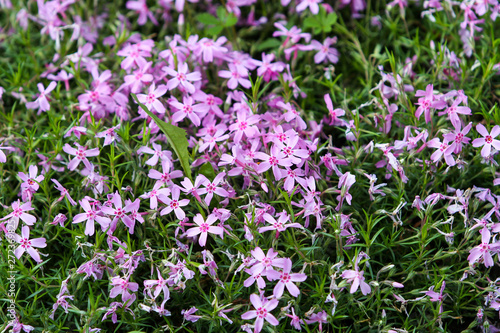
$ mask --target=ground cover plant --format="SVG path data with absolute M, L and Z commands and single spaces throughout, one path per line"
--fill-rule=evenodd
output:
M 500 149 L 500 4 L 497 0 L 447 1 L 282 0 L 278 1 L 237 0 L 21 1 L 0 0 L 0 233 L 2 241 L 0 270 L 1 332 L 499 332 L 500 328 L 499 224 L 500 211 L 498 156 Z

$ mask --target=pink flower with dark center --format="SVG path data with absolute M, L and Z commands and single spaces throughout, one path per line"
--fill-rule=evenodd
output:
M 284 289 L 285 286 L 289 292 L 292 296 L 296 297 L 300 294 L 300 290 L 293 282 L 301 282 L 305 281 L 307 277 L 306 274 L 300 273 L 290 273 L 292 266 L 292 262 L 289 258 L 285 258 L 283 266 L 283 270 L 279 272 L 274 270 L 268 272 L 267 277 L 271 280 L 279 280 L 274 289 L 273 294 L 276 298 L 280 298 L 283 295 Z
M 450 120 L 455 127 L 457 127 L 461 125 L 461 121 L 458 115 L 459 114 L 467 115 L 471 115 L 472 113 L 470 108 L 465 106 L 458 106 L 458 104 L 460 104 L 462 100 L 458 97 L 453 103 L 453 104 L 443 111 L 438 113 L 438 115 L 442 115 L 447 114 Z
M 174 98 L 168 103 L 172 106 L 179 110 L 172 115 L 172 122 L 177 123 L 187 117 L 190 119 L 195 126 L 200 126 L 201 122 L 200 117 L 198 114 L 202 115 L 202 119 L 207 111 L 206 106 L 201 104 L 194 104 L 193 98 L 189 96 L 185 96 L 183 99 L 183 103 L 181 103 L 176 99 Z
M 449 166 L 451 166 L 455 165 L 455 161 L 452 155 L 450 154 L 454 151 L 449 150 L 448 140 L 444 139 L 442 143 L 439 138 L 434 138 L 427 143 L 427 146 L 438 149 L 431 155 L 432 162 L 436 163 L 443 155 L 446 162 Z
M 467 259 L 471 265 L 477 262 L 478 260 L 483 259 L 485 267 L 492 267 L 494 264 L 492 254 L 496 253 L 500 247 L 500 241 L 490 244 L 491 232 L 485 227 L 480 230 L 481 236 L 481 244 L 477 246 L 470 250 L 470 253 Z
M 472 126 L 472 121 L 465 127 L 461 131 L 461 122 L 455 127 L 455 131 L 443 135 L 443 139 L 447 140 L 452 142 L 445 153 L 449 154 L 453 153 L 458 154 L 461 152 L 463 144 L 468 144 L 471 138 L 466 137 Z
M 169 195 L 171 191 L 170 190 L 169 188 L 162 188 L 160 187 L 164 185 L 162 183 L 156 182 L 152 190 L 140 196 L 140 198 L 145 199 L 149 198 L 150 200 L 150 208 L 155 210 L 158 206 L 158 199 L 160 195 L 161 194 L 165 196 Z
M 266 231 L 276 230 L 276 238 L 278 238 L 280 233 L 284 231 L 289 227 L 298 228 L 303 228 L 299 223 L 288 223 L 292 221 L 291 220 L 290 216 L 284 211 L 279 214 L 279 218 L 277 222 L 274 217 L 267 213 L 264 214 L 263 217 L 267 222 L 271 224 L 271 226 L 262 227 L 258 229 L 259 233 L 262 233 Z
M 109 294 L 110 298 L 114 298 L 121 294 L 122 296 L 122 301 L 125 302 L 130 301 L 126 304 L 130 304 L 135 301 L 136 297 L 135 294 L 131 294 L 130 291 L 135 292 L 138 290 L 138 283 L 130 282 L 128 277 L 124 278 L 118 277 L 120 276 L 116 276 L 110 279 L 113 286 Z
M 168 214 L 173 211 L 179 220 L 183 220 L 185 217 L 185 213 L 181 207 L 183 207 L 189 204 L 190 200 L 186 199 L 179 200 L 180 192 L 179 188 L 177 186 L 173 186 L 171 192 L 171 198 L 170 198 L 163 194 L 159 194 L 158 198 L 167 205 L 161 212 L 160 215 L 164 215 Z
M 264 323 L 264 320 L 274 326 L 278 326 L 279 322 L 270 312 L 278 306 L 278 300 L 276 299 L 269 300 L 266 298 L 261 299 L 258 295 L 254 294 L 250 295 L 250 300 L 255 309 L 247 312 L 240 317 L 245 320 L 249 320 L 255 318 L 257 318 L 255 322 L 255 326 L 254 333 L 257 333 L 261 331 Z
M 223 172 L 218 174 L 215 178 L 213 182 L 209 182 L 204 184 L 205 188 L 199 189 L 197 194 L 201 195 L 206 194 L 205 199 L 204 199 L 207 205 L 210 205 L 211 199 L 212 199 L 214 194 L 216 194 L 223 197 L 228 197 L 229 193 L 224 189 L 218 185 L 224 178 L 226 174 Z
M 500 150 L 500 141 L 495 139 L 500 133 L 500 125 L 495 125 L 489 134 L 487 130 L 481 123 L 476 126 L 476 130 L 484 137 L 475 139 L 472 143 L 474 147 L 483 147 L 481 151 L 481 155 L 486 159 L 490 154 L 492 145 L 496 150 Z
M 36 217 L 25 212 L 33 210 L 35 209 L 31 206 L 31 202 L 28 202 L 21 204 L 20 200 L 12 202 L 11 206 L 14 212 L 12 212 L 0 220 L 12 219 L 8 222 L 14 223 L 14 229 L 17 229 L 18 224 L 20 219 L 28 225 L 33 225 L 36 221 Z
M 44 181 L 44 176 L 42 175 L 37 176 L 38 170 L 37 166 L 33 165 L 32 164 L 29 168 L 29 173 L 27 176 L 24 172 L 19 172 L 18 175 L 23 181 L 22 185 L 21 183 L 21 188 L 28 189 L 29 189 L 35 192 L 39 189 L 39 184 L 43 179 Z
M 103 147 L 108 145 L 116 141 L 116 142 L 120 142 L 120 138 L 116 132 L 116 130 L 120 128 L 120 124 L 117 124 L 119 125 L 106 129 L 106 130 L 96 134 L 95 137 L 98 138 L 105 138 L 103 145 Z
M 94 208 L 91 204 L 87 199 L 81 199 L 80 202 L 80 206 L 84 209 L 85 213 L 81 213 L 74 216 L 72 223 L 80 223 L 86 221 L 86 225 L 85 232 L 86 235 L 92 236 L 95 232 L 94 221 L 97 221 L 101 226 L 102 230 L 106 230 L 110 223 L 110 219 L 99 215 L 100 210 Z
M 340 54 L 337 49 L 330 46 L 338 42 L 336 37 L 331 38 L 327 37 L 322 44 L 321 42 L 315 40 L 311 41 L 311 44 L 317 52 L 314 58 L 315 63 L 318 64 L 324 62 L 328 60 L 329 62 L 334 64 L 338 62 Z
M 171 160 L 172 158 L 172 154 L 171 152 L 166 150 L 162 150 L 162 146 L 158 144 L 154 143 L 152 144 L 153 148 L 154 149 L 148 148 L 150 147 L 144 146 L 142 147 L 137 150 L 137 154 L 140 155 L 144 153 L 148 154 L 152 154 L 153 156 L 147 160 L 145 164 L 147 165 L 154 166 L 158 163 L 158 159 L 165 160 Z
M 156 299 L 163 290 L 164 297 L 164 300 L 168 300 L 170 297 L 170 292 L 167 284 L 168 280 L 163 279 L 163 278 L 158 268 L 157 267 L 158 280 L 146 280 L 144 281 L 144 285 L 146 288 L 151 298 L 155 298 Z M 149 291 L 154 288 L 154 292 L 152 295 Z
M 339 108 L 335 109 L 333 108 L 333 104 L 331 98 L 329 94 L 325 94 L 324 96 L 324 100 L 327 106 L 329 113 L 330 122 L 329 125 L 342 125 L 344 121 L 338 117 L 345 115 L 345 111 L 344 110 Z
M 42 261 L 38 252 L 35 248 L 46 248 L 46 239 L 44 238 L 29 239 L 30 231 L 29 226 L 23 226 L 21 236 L 17 234 L 14 234 L 14 240 L 21 245 L 19 245 L 14 252 L 14 255 L 19 259 L 25 251 L 34 259 L 37 263 L 41 263 Z
M 143 104 L 151 111 L 155 110 L 157 112 L 161 114 L 165 113 L 165 109 L 164 105 L 160 102 L 158 98 L 164 95 L 167 91 L 167 86 L 163 85 L 160 85 L 156 88 L 154 81 L 148 89 L 148 94 L 138 94 L 137 97 L 138 101 Z
M 162 169 L 163 173 L 160 172 L 154 169 L 150 169 L 148 176 L 149 178 L 158 180 L 157 181 L 157 183 L 169 185 L 172 184 L 172 179 L 182 177 L 182 171 L 178 170 L 169 171 L 172 166 L 170 161 L 165 159 L 166 160 L 162 160 Z
M 248 75 L 248 72 L 243 72 L 238 70 L 234 65 L 230 64 L 229 65 L 229 70 L 222 70 L 218 72 L 219 77 L 225 78 L 229 79 L 227 83 L 228 88 L 233 90 L 237 88 L 238 84 L 247 89 L 251 88 L 251 82 L 247 79 Z
M 91 164 L 87 158 L 87 157 L 91 157 L 99 155 L 99 149 L 97 148 L 89 149 L 85 146 L 81 146 L 77 143 L 75 143 L 78 149 L 73 148 L 69 144 L 65 144 L 65 146 L 63 146 L 63 150 L 68 154 L 75 156 L 68 165 L 68 169 L 72 171 L 76 169 L 80 162 L 83 162 L 88 169 L 92 169 Z
M 111 201 L 115 208 L 112 208 L 108 206 L 103 205 L 101 209 L 106 215 L 115 216 L 111 222 L 110 227 L 111 232 L 115 232 L 118 220 L 120 220 L 128 227 L 133 229 L 134 222 L 130 218 L 126 213 L 127 213 L 131 210 L 123 207 L 122 199 L 118 191 L 112 194 L 112 198 Z
M 323 1 L 321 0 L 303 0 L 296 6 L 296 10 L 297 12 L 301 12 L 303 11 L 307 8 L 309 8 L 312 14 L 317 15 L 319 12 L 319 5 L 317 5 Z
M 167 86 L 167 90 L 172 90 L 180 85 L 184 88 L 191 94 L 195 93 L 196 90 L 194 85 L 190 82 L 200 81 L 202 78 L 201 74 L 197 71 L 188 74 L 188 67 L 187 63 L 180 63 L 178 66 L 178 72 L 168 66 L 164 66 L 162 69 L 168 74 L 173 77 L 168 81 Z
M 216 226 L 212 226 L 213 223 L 217 221 L 217 217 L 213 214 L 210 214 L 205 221 L 201 215 L 202 214 L 198 214 L 192 219 L 199 227 L 193 227 L 186 231 L 185 235 L 189 237 L 193 237 L 199 234 L 201 234 L 199 238 L 199 245 L 204 247 L 206 244 L 208 233 L 216 234 L 217 235 L 222 236 L 224 229 L 221 227 Z

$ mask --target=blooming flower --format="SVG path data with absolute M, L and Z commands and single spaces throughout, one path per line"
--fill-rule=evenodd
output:
M 252 294 L 250 297 L 250 300 L 255 309 L 247 312 L 240 317 L 245 320 L 253 319 L 257 317 L 255 324 L 254 333 L 257 333 L 261 331 L 265 320 L 273 326 L 277 326 L 280 322 L 269 312 L 277 307 L 278 303 L 279 303 L 277 299 L 267 300 L 266 298 L 262 299 L 256 294 Z
M 485 158 L 489 156 L 491 151 L 492 145 L 495 149 L 500 150 L 500 141 L 495 139 L 500 133 L 500 125 L 495 125 L 492 129 L 490 134 L 487 130 L 481 123 L 476 126 L 476 130 L 484 137 L 475 139 L 472 143 L 474 147 L 483 147 L 481 151 L 481 155 Z
M 99 211 L 92 207 L 87 199 L 80 200 L 80 206 L 84 209 L 85 213 L 81 213 L 74 216 L 72 223 L 80 223 L 84 221 L 88 221 L 86 223 L 85 234 L 91 236 L 93 235 L 95 230 L 94 225 L 94 221 L 97 221 L 101 226 L 103 230 L 109 226 L 110 220 L 109 218 L 98 215 Z
M 499 247 L 500 249 L 500 241 L 490 244 L 491 232 L 485 227 L 480 231 L 481 235 L 481 244 L 471 249 L 468 258 L 467 258 L 470 264 L 473 264 L 482 258 L 484 262 L 485 267 L 493 267 L 494 263 L 492 256 L 490 252 L 496 252 Z
M 315 40 L 311 41 L 311 44 L 317 52 L 314 58 L 315 63 L 318 64 L 323 62 L 327 59 L 329 62 L 334 64 L 338 62 L 340 54 L 336 48 L 330 47 L 333 43 L 334 45 L 337 41 L 336 37 L 331 38 L 327 37 L 322 44 L 321 42 Z
M 284 289 L 285 285 L 287 289 L 292 296 L 296 297 L 300 294 L 300 290 L 293 282 L 301 282 L 306 281 L 307 275 L 302 273 L 294 273 L 290 274 L 292 266 L 292 262 L 289 258 L 285 258 L 283 265 L 283 270 L 279 272 L 274 270 L 268 272 L 267 277 L 271 280 L 279 280 L 274 289 L 273 294 L 276 298 L 280 298 L 283 294 Z
M 34 192 L 36 192 L 39 188 L 39 184 L 37 184 L 43 180 L 44 180 L 44 176 L 42 175 L 37 176 L 38 170 L 37 166 L 33 165 L 32 164 L 29 168 L 29 175 L 24 174 L 26 173 L 20 172 L 18 174 L 19 176 L 23 181 L 22 185 L 21 183 L 21 188 L 28 189 Z
M 188 67 L 187 63 L 180 63 L 178 66 L 178 71 L 176 71 L 170 67 L 166 66 L 162 68 L 168 74 L 174 77 L 168 81 L 167 86 L 167 90 L 172 90 L 180 85 L 184 88 L 192 95 L 196 90 L 194 86 L 191 82 L 199 81 L 202 79 L 201 74 L 197 71 L 188 74 Z
M 156 87 L 154 81 L 150 86 L 148 90 L 148 94 L 137 94 L 137 98 L 140 102 L 146 106 L 148 110 L 152 111 L 153 110 L 161 114 L 165 113 L 165 109 L 164 105 L 160 102 L 158 98 L 164 95 L 167 91 L 167 86 L 163 85 Z
M 14 223 L 14 229 L 17 229 L 18 224 L 20 219 L 24 221 L 28 225 L 33 225 L 36 221 L 36 217 L 25 212 L 35 209 L 31 206 L 31 202 L 26 202 L 21 205 L 20 200 L 16 201 L 12 202 L 11 206 L 13 210 L 13 212 L 9 214 L 0 220 L 5 220 L 10 218 L 11 220 L 8 222 Z
M 26 107 L 29 109 L 38 109 L 38 115 L 49 110 L 50 109 L 50 105 L 48 101 L 46 96 L 56 87 L 57 83 L 53 81 L 52 81 L 46 89 L 44 87 L 42 83 L 38 83 L 37 86 L 40 93 L 38 97 L 35 101 L 26 103 Z
M 217 221 L 217 217 L 213 214 L 210 214 L 205 221 L 201 215 L 202 214 L 198 214 L 192 219 L 199 227 L 193 227 L 186 231 L 186 236 L 191 237 L 201 234 L 199 238 L 199 242 L 200 246 L 204 247 L 207 239 L 208 233 L 216 234 L 222 236 L 224 229 L 221 227 L 216 226 L 212 226 L 213 223 Z
M 221 77 L 229 79 L 227 83 L 228 88 L 235 90 L 238 84 L 247 89 L 251 88 L 251 82 L 247 79 L 248 75 L 247 71 L 238 70 L 235 65 L 229 64 L 229 70 L 222 70 L 217 73 Z
M 223 172 L 217 175 L 212 182 L 209 181 L 203 184 L 205 187 L 198 190 L 197 192 L 200 196 L 206 193 L 205 199 L 204 199 L 207 205 L 210 205 L 211 200 L 213 197 L 214 193 L 220 196 L 224 197 L 228 197 L 229 193 L 224 189 L 218 185 L 224 178 L 226 174 Z
M 277 222 L 270 214 L 266 213 L 264 214 L 264 218 L 267 222 L 271 224 L 271 226 L 268 226 L 262 227 L 258 229 L 259 233 L 263 233 L 263 232 L 272 230 L 276 230 L 276 238 L 278 238 L 279 234 L 279 233 L 285 231 L 288 227 L 301 228 L 303 226 L 298 223 L 287 223 L 291 220 L 289 215 L 284 211 L 280 214 L 280 216 Z
M 129 277 L 124 278 L 118 277 L 120 276 L 116 276 L 111 279 L 111 284 L 113 287 L 110 292 L 109 297 L 114 298 L 121 294 L 122 296 L 122 301 L 125 302 L 132 300 L 127 304 L 130 304 L 135 301 L 136 297 L 135 294 L 132 294 L 128 291 L 136 292 L 138 289 L 138 283 L 129 282 Z
M 68 169 L 72 171 L 76 169 L 80 162 L 83 162 L 88 169 L 92 169 L 91 164 L 87 158 L 87 157 L 91 157 L 99 155 L 99 149 L 97 148 L 89 149 L 85 146 L 81 146 L 77 143 L 75 143 L 78 149 L 73 148 L 69 144 L 65 144 L 65 146 L 63 146 L 63 150 L 67 153 L 75 156 L 68 165 Z
M 179 220 L 183 220 L 185 217 L 185 213 L 181 207 L 188 205 L 190 201 L 189 199 L 185 199 L 179 200 L 180 193 L 180 189 L 176 186 L 174 186 L 171 191 L 171 198 L 167 197 L 165 194 L 161 193 L 158 196 L 159 199 L 167 205 L 161 212 L 160 215 L 164 215 L 168 214 L 173 211 Z
M 68 190 L 61 185 L 57 180 L 53 179 L 50 180 L 57 186 L 54 186 L 55 188 L 61 192 L 61 197 L 57 200 L 60 201 L 65 197 L 66 197 L 71 204 L 71 205 L 75 206 L 76 204 L 76 203 L 71 197 L 69 194 Z
M 38 251 L 33 248 L 46 248 L 46 239 L 44 238 L 29 239 L 30 231 L 29 226 L 23 226 L 21 236 L 17 234 L 14 234 L 14 240 L 21 245 L 19 245 L 14 252 L 15 256 L 19 259 L 25 251 L 38 263 L 41 263 L 42 261 L 38 252 Z

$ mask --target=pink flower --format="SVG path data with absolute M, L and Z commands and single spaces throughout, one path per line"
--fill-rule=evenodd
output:
M 427 143 L 427 146 L 438 149 L 431 155 L 431 157 L 432 161 L 436 164 L 443 155 L 446 162 L 449 166 L 451 166 L 455 165 L 455 161 L 452 155 L 451 155 L 453 151 L 449 150 L 448 140 L 444 139 L 441 143 L 439 138 L 434 138 Z
M 453 153 L 458 154 L 461 152 L 463 144 L 468 144 L 471 138 L 466 137 L 472 126 L 472 121 L 465 127 L 461 130 L 462 125 L 460 121 L 456 127 L 455 125 L 455 131 L 443 135 L 443 139 L 453 142 L 449 146 L 445 153 L 449 154 Z
M 303 320 L 298 317 L 295 313 L 294 308 L 292 308 L 292 314 L 284 314 L 288 317 L 292 319 L 291 322 L 291 324 L 295 329 L 300 331 L 301 329 L 301 325 L 305 324 L 304 323 Z
M 173 98 L 168 104 L 179 110 L 172 115 L 172 122 L 177 123 L 184 119 L 186 116 L 190 119 L 195 126 L 200 126 L 201 122 L 200 118 L 197 114 L 206 114 L 207 109 L 205 105 L 199 104 L 194 104 L 193 98 L 189 96 L 183 96 L 183 103 L 180 103 L 177 99 Z
M 222 70 L 218 72 L 219 77 L 225 78 L 229 79 L 227 84 L 228 88 L 233 90 L 237 88 L 238 84 L 247 89 L 251 88 L 251 82 L 247 79 L 248 75 L 248 72 L 239 70 L 233 64 L 229 64 L 229 70 Z
M 206 204 L 210 205 L 211 200 L 213 197 L 214 193 L 220 196 L 224 197 L 228 197 L 229 193 L 224 189 L 218 185 L 224 178 L 226 174 L 224 172 L 220 173 L 215 177 L 213 182 L 208 181 L 204 184 L 205 188 L 200 189 L 196 192 L 200 195 L 207 194 L 204 199 Z
M 467 259 L 471 265 L 478 261 L 478 260 L 482 258 L 484 263 L 485 267 L 493 267 L 494 263 L 492 256 L 490 252 L 497 252 L 500 247 L 500 241 L 490 244 L 490 240 L 491 236 L 489 229 L 485 227 L 479 231 L 482 235 L 481 239 L 482 243 L 470 250 L 470 253 Z
M 72 223 L 80 223 L 86 220 L 85 234 L 91 236 L 95 233 L 94 221 L 97 221 L 101 226 L 104 231 L 109 225 L 111 219 L 98 215 L 99 211 L 92 207 L 87 199 L 83 199 L 79 201 L 81 206 L 84 209 L 85 213 L 81 213 L 74 216 Z
M 426 296 L 429 296 L 432 303 L 433 302 L 441 302 L 439 314 L 440 312 L 440 315 L 443 311 L 443 308 L 442 303 L 444 299 L 443 291 L 444 291 L 446 283 L 443 281 L 441 286 L 440 293 L 438 293 L 433 290 L 434 288 L 434 286 L 430 287 L 429 291 L 425 292 Z
M 136 300 L 136 294 L 132 294 L 128 291 L 136 292 L 138 289 L 138 283 L 129 282 L 129 277 L 124 278 L 126 279 L 116 276 L 111 279 L 111 283 L 114 287 L 110 290 L 110 298 L 114 298 L 121 294 L 123 302 L 131 301 L 126 304 L 130 304 Z
M 273 326 L 277 326 L 280 322 L 269 312 L 277 307 L 278 303 L 279 303 L 277 299 L 268 300 L 267 298 L 261 299 L 257 294 L 253 294 L 250 296 L 250 300 L 255 309 L 247 312 L 240 317 L 245 320 L 249 320 L 257 317 L 255 324 L 254 333 L 257 333 L 261 331 L 265 320 Z
M 117 124 L 119 125 L 110 128 L 95 135 L 96 138 L 105 138 L 103 145 L 103 147 L 108 145 L 116 141 L 120 143 L 120 139 L 118 135 L 115 131 L 116 130 L 120 128 L 120 124 Z
M 30 231 L 29 226 L 23 226 L 22 231 L 22 236 L 17 235 L 19 234 L 14 234 L 14 240 L 21 245 L 19 245 L 14 252 L 15 256 L 19 259 L 25 251 L 38 263 L 41 263 L 42 261 L 38 252 L 38 251 L 33 248 L 46 248 L 46 239 L 44 238 L 29 239 Z
M 182 171 L 178 170 L 169 171 L 172 165 L 170 161 L 166 159 L 162 161 L 162 169 L 163 173 L 160 172 L 154 169 L 150 169 L 148 176 L 149 178 L 157 180 L 156 184 L 165 184 L 169 185 L 172 184 L 172 179 L 182 177 Z
M 148 17 L 154 25 L 158 25 L 158 22 L 152 13 L 147 6 L 146 0 L 139 0 L 137 1 L 128 1 L 126 4 L 126 8 L 132 10 L 136 11 L 139 15 L 137 22 L 140 26 L 146 24 Z
M 40 93 L 38 97 L 34 102 L 30 102 L 26 103 L 26 107 L 29 109 L 39 109 L 37 114 L 40 115 L 42 111 L 43 112 L 47 111 L 50 109 L 50 105 L 48 101 L 46 96 L 49 95 L 52 90 L 56 87 L 57 83 L 53 81 L 52 81 L 46 89 L 44 87 L 42 83 L 38 83 L 37 87 Z
M 347 270 L 342 273 L 342 278 L 346 279 L 348 283 L 351 283 L 351 287 L 350 292 L 352 294 L 356 292 L 359 287 L 361 287 L 361 291 L 364 296 L 371 292 L 371 288 L 368 283 L 364 281 L 365 279 L 363 275 L 365 271 L 359 271 L 358 264 L 360 257 L 357 257 L 355 261 L 355 270 Z
M 324 100 L 327 106 L 327 108 L 329 112 L 330 121 L 329 125 L 341 125 L 343 124 L 343 120 L 338 117 L 340 117 L 346 114 L 344 110 L 339 108 L 335 109 L 333 107 L 332 101 L 330 96 L 329 94 L 325 94 L 324 96 Z
M 65 139 L 73 134 L 79 139 L 83 133 L 85 135 L 87 132 L 87 128 L 79 126 L 73 126 L 68 130 L 64 136 Z
M 76 203 L 71 197 L 69 194 L 68 190 L 61 185 L 57 180 L 53 179 L 50 180 L 57 186 L 54 186 L 55 188 L 61 192 L 61 197 L 57 200 L 60 201 L 66 196 L 66 197 L 71 204 L 71 205 L 75 206 L 76 204 Z
M 158 206 L 158 199 L 160 194 L 167 195 L 169 195 L 171 191 L 167 188 L 159 188 L 164 185 L 163 184 L 158 182 L 156 182 L 153 188 L 150 192 L 144 193 L 144 194 L 140 196 L 140 198 L 145 199 L 149 198 L 150 200 L 150 208 L 155 210 Z
M 311 41 L 311 44 L 317 52 L 314 58 L 315 63 L 318 64 L 324 62 L 327 58 L 329 62 L 334 64 L 338 62 L 340 54 L 336 48 L 329 47 L 337 42 L 337 37 L 332 37 L 334 38 L 327 37 L 322 44 L 318 41 L 315 40 Z
M 161 114 L 165 113 L 165 108 L 162 103 L 157 99 L 164 95 L 167 91 L 167 86 L 163 85 L 160 85 L 156 88 L 154 81 L 148 89 L 148 94 L 138 94 L 137 99 L 143 104 L 151 111 L 155 110 L 157 112 Z
M 32 164 L 29 168 L 29 175 L 24 174 L 26 173 L 20 172 L 18 174 L 19 176 L 23 181 L 22 185 L 21 183 L 21 188 L 25 189 L 29 189 L 35 192 L 39 189 L 39 184 L 43 179 L 44 181 L 44 176 L 42 175 L 37 176 L 38 170 L 37 166 L 33 165 Z
M 164 194 L 160 193 L 158 196 L 159 199 L 167 205 L 160 213 L 161 216 L 168 214 L 173 211 L 179 220 L 183 220 L 185 217 L 185 213 L 181 207 L 188 205 L 190 201 L 189 199 L 185 199 L 179 200 L 180 192 L 179 188 L 176 186 L 174 186 L 171 191 L 171 199 Z
M 31 206 L 31 202 L 26 202 L 21 205 L 20 200 L 12 202 L 12 206 L 13 212 L 9 214 L 0 220 L 12 219 L 10 222 L 13 222 L 16 230 L 20 219 L 24 221 L 28 225 L 33 225 L 36 221 L 36 217 L 25 212 L 33 210 L 35 209 Z
M 276 230 L 276 238 L 278 238 L 280 232 L 285 231 L 289 227 L 300 228 L 303 226 L 298 223 L 289 223 L 291 220 L 290 216 L 284 211 L 278 215 L 280 215 L 277 222 L 274 217 L 267 213 L 263 216 L 266 221 L 272 225 L 259 228 L 258 231 L 260 233 L 267 231 Z
M 69 144 L 65 144 L 65 146 L 63 146 L 63 150 L 68 154 L 76 156 L 74 159 L 72 159 L 68 165 L 68 169 L 72 171 L 76 169 L 79 164 L 83 161 L 83 162 L 88 169 L 92 169 L 91 164 L 87 158 L 87 157 L 91 157 L 99 155 L 99 148 L 90 149 L 88 150 L 86 146 L 81 146 L 77 143 L 74 144 L 78 147 L 78 149 L 72 148 Z
M 116 228 L 118 220 L 121 220 L 129 229 L 133 230 L 134 223 L 131 219 L 126 213 L 131 211 L 129 205 L 123 207 L 122 199 L 118 191 L 112 194 L 112 199 L 110 200 L 113 204 L 115 208 L 112 208 L 108 206 L 102 206 L 101 211 L 108 215 L 115 216 L 111 222 L 110 230 L 113 232 Z M 108 197 L 109 199 L 109 194 Z
M 144 281 L 144 285 L 148 291 L 149 295 L 153 298 L 157 298 L 159 294 L 163 291 L 164 295 L 164 300 L 168 300 L 170 298 L 170 294 L 169 289 L 167 283 L 168 280 L 163 279 L 162 275 L 161 274 L 157 267 L 158 280 L 148 280 Z M 152 296 L 150 292 L 149 292 L 154 286 L 154 292 Z
M 207 38 L 203 38 L 197 43 L 198 47 L 196 51 L 196 56 L 202 56 L 203 62 L 208 63 L 213 62 L 214 56 L 217 58 L 222 58 L 228 51 L 228 49 L 222 45 L 227 42 L 227 38 L 223 36 L 217 39 L 217 41 L 213 41 L 212 39 Z
M 187 63 L 180 63 L 178 66 L 178 72 L 168 66 L 164 66 L 162 69 L 168 74 L 174 77 L 168 81 L 167 86 L 167 90 L 172 90 L 180 85 L 184 88 L 192 95 L 195 91 L 195 86 L 191 82 L 199 81 L 202 79 L 201 74 L 197 71 L 188 74 L 188 67 Z
M 317 5 L 323 1 L 321 0 L 303 0 L 296 6 L 296 10 L 297 12 L 301 12 L 304 11 L 308 6 L 312 14 L 317 15 L 319 12 L 319 5 Z
M 188 321 L 195 322 L 199 320 L 199 319 L 203 317 L 198 315 L 193 315 L 194 313 L 198 311 L 199 310 L 195 307 L 193 307 L 188 310 L 182 310 L 181 313 L 184 317 L 184 319 Z
M 283 258 L 276 258 L 279 252 L 275 252 L 271 247 L 265 255 L 263 251 L 260 247 L 256 247 L 255 249 L 251 251 L 252 256 L 258 261 L 250 268 L 250 274 L 255 275 L 259 274 L 263 272 L 268 273 L 269 271 L 273 271 L 275 267 L 283 268 L 285 259 Z
M 481 123 L 476 126 L 476 130 L 484 137 L 475 139 L 472 143 L 474 147 L 479 147 L 483 146 L 481 151 L 481 155 L 486 159 L 490 154 L 492 145 L 495 149 L 500 150 L 500 141 L 495 139 L 500 133 L 500 125 L 495 125 L 489 134 L 487 130 Z
M 267 275 L 268 279 L 273 280 L 279 280 L 274 289 L 273 294 L 276 298 L 280 298 L 283 294 L 285 285 L 289 292 L 292 296 L 296 297 L 300 294 L 300 290 L 293 282 L 301 282 L 306 281 L 307 275 L 302 273 L 294 273 L 290 274 L 292 266 L 292 262 L 289 258 L 285 258 L 283 265 L 283 270 L 280 272 L 273 270 L 268 272 Z
M 447 114 L 450 120 L 455 127 L 458 127 L 461 122 L 460 118 L 459 118 L 458 114 L 469 115 L 473 114 L 471 113 L 471 108 L 464 106 L 458 106 L 458 104 L 460 104 L 462 100 L 461 98 L 457 98 L 453 103 L 452 105 L 448 107 L 445 111 L 439 112 L 438 115 L 442 115 Z
M 438 98 L 434 95 L 433 84 L 428 84 L 425 91 L 418 90 L 415 95 L 416 97 L 423 96 L 423 97 L 418 99 L 418 103 L 415 104 L 419 106 L 414 115 L 418 118 L 424 113 L 426 123 L 431 122 L 431 109 L 441 109 L 445 108 L 447 104 L 442 100 Z
M 207 239 L 208 233 L 210 233 L 222 236 L 224 229 L 216 226 L 212 226 L 213 223 L 217 221 L 217 217 L 213 214 L 210 214 L 205 221 L 201 215 L 202 214 L 197 214 L 192 220 L 199 226 L 191 228 L 186 232 L 186 236 L 191 237 L 201 234 L 199 238 L 199 245 L 203 247 L 205 246 Z
M 145 164 L 147 165 L 154 166 L 158 163 L 158 159 L 161 158 L 161 160 L 167 160 L 171 159 L 172 155 L 172 153 L 166 150 L 162 150 L 162 149 L 161 145 L 154 143 L 152 145 L 154 149 L 148 148 L 150 147 L 144 146 L 142 147 L 137 150 L 137 154 L 140 155 L 144 153 L 148 154 L 152 154 L 153 156 L 147 160 Z

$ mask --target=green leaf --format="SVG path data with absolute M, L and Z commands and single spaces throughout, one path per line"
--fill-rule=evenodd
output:
M 186 137 L 186 131 L 178 127 L 163 121 L 150 111 L 149 111 L 145 105 L 139 102 L 135 94 L 131 93 L 132 97 L 139 105 L 156 123 L 161 130 L 165 135 L 167 139 L 177 156 L 185 173 L 191 181 L 192 180 L 191 169 L 189 162 L 188 141 Z
M 237 23 L 238 19 L 233 13 L 231 13 L 227 16 L 227 20 L 226 20 L 224 25 L 225 27 L 229 27 L 233 26 Z
M 199 168 L 199 173 L 203 174 L 204 175 L 209 179 L 214 179 L 215 177 L 215 172 L 213 167 L 211 163 L 208 162 L 204 164 Z
M 274 38 L 270 38 L 265 40 L 261 43 L 257 43 L 259 44 L 255 45 L 255 50 L 258 52 L 268 49 L 280 47 L 281 43 L 278 39 Z
M 220 24 L 220 21 L 215 17 L 208 13 L 202 13 L 196 16 L 197 21 L 203 24 L 208 25 L 216 25 Z
M 213 27 L 212 27 L 206 30 L 207 34 L 212 35 L 218 35 L 222 32 L 223 28 L 222 26 L 218 25 Z

